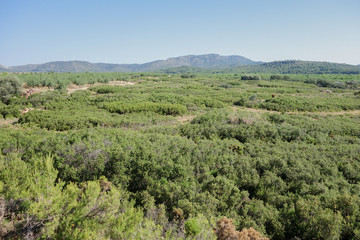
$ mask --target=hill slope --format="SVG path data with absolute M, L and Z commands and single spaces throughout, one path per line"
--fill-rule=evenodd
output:
M 99 72 L 101 69 L 94 64 L 84 61 L 57 61 L 55 62 L 51 62 L 43 64 L 32 64 L 20 66 L 15 66 L 7 68 L 11 71 L 16 72 L 71 72 Z
M 191 55 L 173 58 L 170 58 L 164 61 L 157 61 L 145 64 L 148 69 L 162 69 L 172 67 L 189 66 L 210 69 L 220 68 L 224 68 L 242 65 L 248 65 L 257 64 L 257 63 L 247 58 L 240 56 L 233 55 L 231 56 L 223 56 L 216 54 L 208 54 L 204 55 Z
M 231 56 L 223 56 L 216 54 L 206 54 L 204 55 L 191 55 L 172 58 L 165 60 L 159 60 L 142 64 L 118 64 L 96 63 L 92 63 L 84 61 L 59 61 L 42 64 L 36 64 L 10 67 L 3 71 L 22 72 L 52 72 L 50 71 L 59 72 L 102 72 L 139 72 L 156 71 L 168 68 L 185 66 L 198 67 L 209 69 L 220 68 L 218 69 L 229 68 L 236 66 L 257 64 L 258 63 L 244 57 L 235 55 Z
M 223 56 L 216 54 L 206 54 L 204 55 L 193 55 L 171 58 L 164 60 L 159 60 L 142 64 L 119 64 L 97 63 L 92 63 L 84 61 L 59 61 L 42 64 L 32 64 L 19 66 L 15 66 L 7 68 L 0 65 L 0 71 L 19 72 L 109 72 L 155 72 L 178 73 L 190 72 L 192 73 L 209 72 L 242 73 L 262 73 L 285 74 L 360 74 L 360 65 L 354 65 L 334 63 L 310 61 L 301 61 L 293 60 L 269 62 L 269 63 L 256 62 L 244 57 L 235 55 L 231 56 Z
M 301 61 L 290 60 L 286 61 L 278 61 L 249 66 L 241 66 L 225 70 L 228 72 L 233 72 L 256 73 L 263 73 L 286 74 L 360 74 L 360 66 L 346 64 L 332 63 L 327 62 L 305 61 Z

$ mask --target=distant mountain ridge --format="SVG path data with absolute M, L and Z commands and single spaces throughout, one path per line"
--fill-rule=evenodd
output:
M 206 54 L 204 55 L 190 55 L 159 60 L 141 64 L 120 64 L 98 63 L 92 63 L 85 61 L 58 61 L 41 64 L 31 64 L 19 66 L 5 67 L 0 64 L 0 71 L 11 72 L 154 72 L 177 73 L 184 73 L 188 72 L 197 73 L 205 72 L 244 73 L 263 73 L 286 74 L 319 74 L 323 73 L 328 74 L 360 74 L 360 65 L 353 65 L 325 62 L 292 60 L 268 62 L 266 63 L 253 61 L 245 57 L 236 55 L 227 56 L 223 56 L 216 54 Z
M 7 68 L 1 65 L 0 66 L 0 71 L 6 71 L 7 69 Z
M 119 64 L 97 63 L 92 63 L 85 61 L 59 61 L 40 64 L 33 64 L 4 68 L 3 71 L 18 72 L 52 72 L 50 71 L 59 72 L 142 72 L 157 71 L 162 69 L 185 66 L 198 67 L 208 69 L 215 69 L 213 68 L 221 69 L 244 65 L 260 64 L 242 56 L 233 55 L 229 56 L 223 56 L 216 54 L 206 54 L 204 55 L 190 55 L 154 61 L 142 64 Z

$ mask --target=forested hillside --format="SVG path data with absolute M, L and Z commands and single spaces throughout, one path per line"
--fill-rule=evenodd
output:
M 298 61 L 290 60 L 288 61 L 278 61 L 260 64 L 260 65 L 245 66 L 237 67 L 227 71 L 237 72 L 264 73 L 287 74 L 360 74 L 360 67 L 354 65 L 324 62 Z
M 245 74 L 243 73 L 274 74 L 338 74 L 360 74 L 360 66 L 351 65 L 325 62 L 321 62 L 299 61 L 290 60 L 288 61 L 277 61 L 273 62 L 239 66 L 234 66 L 230 68 L 224 69 L 210 69 L 198 68 L 186 66 L 163 69 L 161 72 L 170 73 L 234 73 Z
M 260 74 L 254 73 L 245 75 L 240 73 L 184 73 L 180 74 L 158 73 L 86 73 L 4 74 L 0 75 L 0 95 L 5 96 L 0 103 L 0 238 L 6 239 L 246 239 L 251 236 L 257 239 L 360 239 L 360 75 L 342 75 Z M 23 96 L 18 82 L 23 82 Z

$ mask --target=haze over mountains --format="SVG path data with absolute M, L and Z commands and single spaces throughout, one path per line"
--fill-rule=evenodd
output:
M 155 72 L 157 71 L 168 72 L 189 71 L 206 72 L 212 70 L 217 70 L 223 72 L 245 72 L 260 73 L 264 72 L 271 73 L 335 73 L 360 74 L 360 65 L 353 65 L 333 63 L 323 62 L 297 61 L 279 61 L 267 63 L 253 61 L 245 57 L 236 55 L 227 56 L 223 56 L 216 54 L 206 54 L 202 55 L 192 55 L 176 57 L 163 60 L 159 60 L 141 64 L 120 64 L 98 63 L 92 63 L 85 61 L 58 61 L 41 64 L 31 64 L 19 66 L 5 67 L 0 64 L 0 71 L 13 72 L 101 72 Z

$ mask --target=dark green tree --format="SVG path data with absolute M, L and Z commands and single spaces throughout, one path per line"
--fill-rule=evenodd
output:
M 6 76 L 0 77 L 0 97 L 2 102 L 7 103 L 12 96 L 17 95 L 21 93 L 21 83 L 19 79 L 16 76 L 12 75 L 8 75 Z

